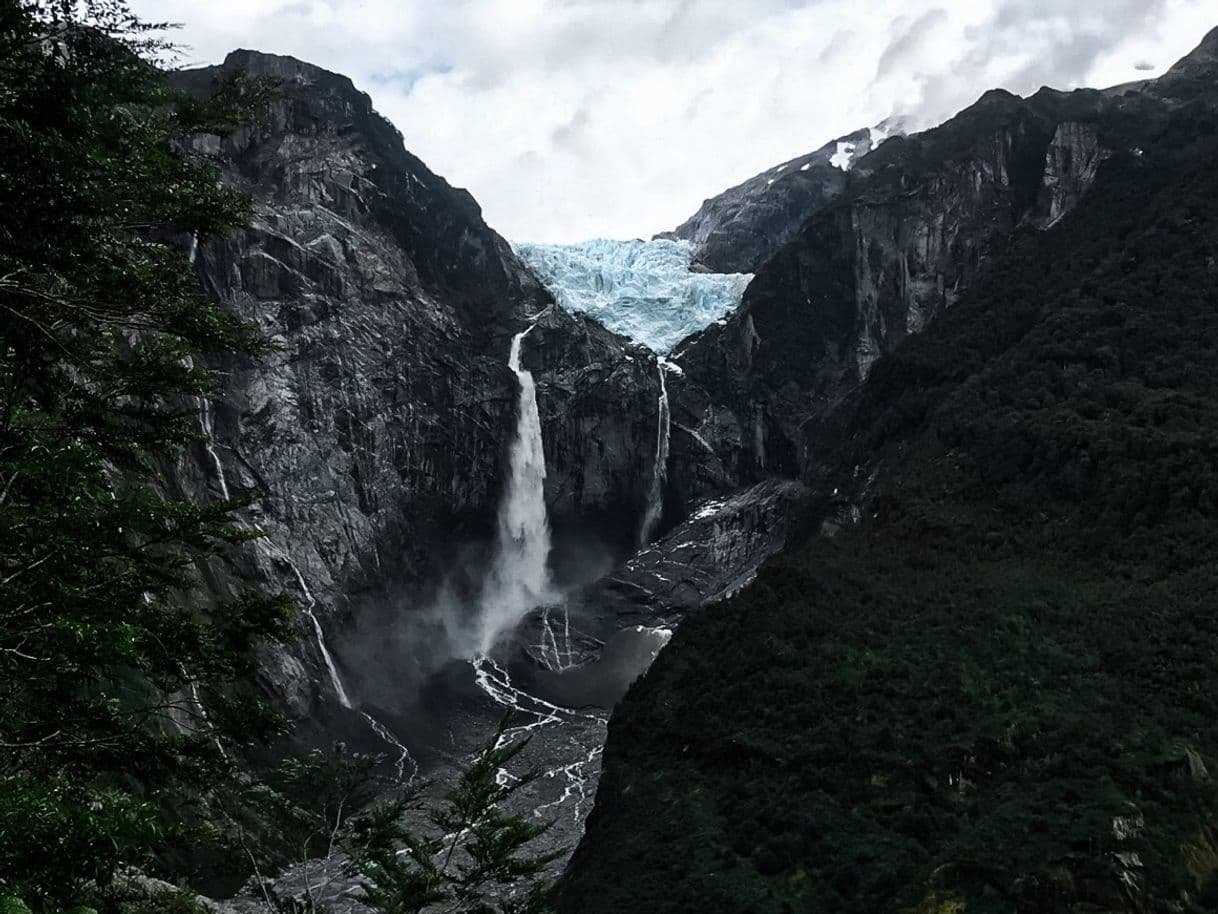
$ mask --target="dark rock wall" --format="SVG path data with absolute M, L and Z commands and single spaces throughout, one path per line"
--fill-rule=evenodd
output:
M 757 272 L 740 309 L 722 325 L 712 326 L 678 346 L 674 357 L 687 374 L 675 397 L 674 416 L 694 434 L 674 437 L 675 484 L 690 496 L 713 491 L 725 480 L 738 485 L 775 475 L 806 477 L 814 471 L 824 437 L 832 433 L 830 415 L 865 381 L 875 361 L 948 309 L 984 268 L 987 260 L 1019 230 L 1039 230 L 1060 220 L 1087 191 L 1115 136 L 1109 125 L 1155 106 L 1146 96 L 1115 99 L 1093 91 L 1066 93 L 1043 90 L 1028 100 L 995 90 L 940 128 L 912 137 L 895 137 L 857 161 L 841 194 L 815 214 Z
M 458 591 L 478 577 L 479 545 L 490 540 L 516 419 L 518 387 L 506 364 L 511 337 L 544 312 L 543 325 L 525 340 L 524 364 L 536 371 L 548 464 L 547 496 L 555 526 L 596 529 L 598 548 L 622 548 L 641 513 L 654 453 L 657 374 L 622 338 L 559 310 L 504 240 L 487 227 L 472 196 L 450 186 L 404 149 L 401 138 L 347 79 L 290 58 L 239 51 L 223 64 L 282 81 L 284 91 L 266 122 L 226 138 L 199 137 L 196 148 L 221 162 L 225 182 L 249 192 L 257 205 L 254 225 L 230 238 L 201 244 L 196 264 L 208 293 L 257 325 L 280 348 L 257 361 L 217 359 L 221 390 L 199 413 L 215 445 L 197 449 L 175 469 L 173 484 L 186 493 L 258 497 L 245 520 L 270 532 L 269 539 L 242 550 L 245 575 L 315 606 L 342 669 L 344 630 L 358 615 L 371 613 L 386 625 L 426 605 L 438 586 L 453 577 Z M 267 652 L 267 685 L 299 716 L 319 700 L 313 681 L 326 682 L 310 624 L 298 646 Z M 218 74 L 213 67 L 174 75 L 184 89 L 203 92 Z M 211 587 L 223 591 L 239 586 L 223 572 L 209 569 Z

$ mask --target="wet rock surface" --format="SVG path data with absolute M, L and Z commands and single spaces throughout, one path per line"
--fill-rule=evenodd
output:
M 225 596 L 249 580 L 299 597 L 301 640 L 264 651 L 265 689 L 295 718 L 306 746 L 338 740 L 385 757 L 379 772 L 391 786 L 423 774 L 443 786 L 480 746 L 508 707 L 517 713 L 510 739 L 532 738 L 519 763 L 544 773 L 516 798 L 525 814 L 554 819 L 548 845 L 572 850 L 594 798 L 609 713 L 684 616 L 747 585 L 764 559 L 783 547 L 816 472 L 819 449 L 877 359 L 946 310 L 1012 233 L 1050 225 L 1082 198 L 1113 142 L 1106 118 L 1161 103 L 1142 94 L 1042 93 L 1028 100 L 995 91 L 938 131 L 876 145 L 870 132 L 835 143 L 733 190 L 681 229 L 715 269 L 758 269 L 738 311 L 677 347 L 666 370 L 648 350 L 562 309 L 482 217 L 474 200 L 428 170 L 347 79 L 289 58 L 237 51 L 225 65 L 282 80 L 285 91 L 264 125 L 196 142 L 220 163 L 225 181 L 252 194 L 256 224 L 232 238 L 200 244 L 196 264 L 209 293 L 259 326 L 280 348 L 259 362 L 219 360 L 220 391 L 198 407 L 200 426 L 210 439 L 173 468 L 170 487 L 197 498 L 257 497 L 242 519 L 270 535 L 243 548 L 236 571 L 203 569 L 209 591 Z M 554 545 L 555 594 L 488 653 L 472 651 L 463 636 L 491 554 L 517 415 L 518 382 L 507 361 L 512 338 L 536 322 L 521 347 L 520 366 L 534 377 L 546 467 L 544 493 Z M 205 69 L 176 76 L 186 89 L 202 91 L 218 73 Z M 651 503 L 661 537 L 640 549 L 637 538 Z M 354 905 L 353 885 L 335 876 L 336 900 Z M 660 455 L 667 455 L 660 505 L 652 503 Z M 719 243 L 742 259 L 730 262 L 713 253 Z
M 794 516 L 807 496 L 807 489 L 797 481 L 775 479 L 695 505 L 689 517 L 659 542 L 643 549 L 600 583 L 601 592 L 638 605 L 640 612 L 674 625 L 683 614 L 732 595 L 750 582 L 763 561 L 784 547 Z
M 514 712 L 507 740 L 530 740 L 506 777 L 537 769 L 541 776 L 514 795 L 511 810 L 553 824 L 533 848 L 535 852 L 561 851 L 551 873 L 556 876 L 578 843 L 594 801 L 610 712 L 632 683 L 645 672 L 685 616 L 746 586 L 763 561 L 785 546 L 793 510 L 807 494 L 798 482 L 773 480 L 701 505 L 690 517 L 600 579 L 529 615 L 489 658 L 451 662 L 431 678 L 408 708 L 366 708 L 396 732 L 415 734 L 421 749 L 413 749 L 399 775 L 404 784 L 417 776 L 429 783 L 424 796 L 439 798 L 486 739 L 507 708 Z M 363 914 L 358 881 L 347 872 L 340 852 L 327 859 L 303 862 L 274 877 L 266 888 L 276 899 L 305 898 L 309 892 L 340 914 Z M 237 914 L 261 910 L 261 892 L 248 887 L 238 897 L 221 902 L 221 910 Z M 354 745 L 383 750 L 354 727 L 347 734 Z M 331 733 L 343 732 L 342 722 L 327 717 Z

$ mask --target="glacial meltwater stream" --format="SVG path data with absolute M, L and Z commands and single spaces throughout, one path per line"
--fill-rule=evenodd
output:
M 639 540 L 640 548 L 650 543 L 662 517 L 663 510 L 664 488 L 666 483 L 671 427 L 667 385 L 665 375 L 669 363 L 663 357 L 657 357 L 657 367 L 660 385 L 660 394 L 658 402 L 656 447 L 653 470 L 644 516 L 640 529 Z

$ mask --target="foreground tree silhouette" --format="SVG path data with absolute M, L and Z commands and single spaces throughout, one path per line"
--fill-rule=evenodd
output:
M 242 224 L 251 216 L 248 200 L 219 186 L 217 168 L 185 153 L 192 132 L 226 132 L 255 97 L 234 81 L 210 104 L 171 94 L 155 62 L 167 47 L 118 0 L 0 2 L 0 897 L 19 898 L 36 910 L 58 910 L 105 885 L 119 866 L 146 862 L 155 848 L 180 839 L 178 822 L 203 820 L 191 812 L 218 786 L 232 783 L 231 764 L 243 746 L 272 734 L 279 724 L 253 691 L 254 643 L 283 634 L 288 604 L 258 592 L 204 610 L 191 595 L 193 563 L 255 534 L 232 525 L 233 502 L 192 503 L 170 500 L 158 488 L 160 466 L 199 435 L 198 403 L 212 391 L 212 377 L 194 358 L 223 350 L 255 354 L 265 346 L 249 326 L 202 296 L 191 264 L 194 245 Z
M 541 878 L 546 867 L 561 856 L 561 851 L 531 856 L 526 846 L 549 830 L 549 823 L 535 823 L 503 809 L 510 797 L 538 777 L 536 771 L 499 780 L 504 768 L 526 748 L 527 740 L 509 743 L 504 739 L 509 720 L 505 718 L 491 742 L 482 750 L 441 803 L 424 815 L 432 833 L 426 837 L 408 823 L 418 820 L 422 802 L 417 791 L 354 819 L 345 846 L 351 856 L 352 869 L 365 879 L 366 903 L 388 914 L 417 914 L 427 911 L 467 914 L 539 914 L 547 910 L 547 883 Z

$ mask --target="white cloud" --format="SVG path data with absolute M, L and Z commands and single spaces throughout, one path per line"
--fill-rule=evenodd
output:
M 471 189 L 493 227 L 516 240 L 571 241 L 596 236 L 645 236 L 681 223 L 705 197 L 834 137 L 894 113 L 912 114 L 924 125 L 943 119 L 996 85 L 1024 94 L 1041 86 L 1107 85 L 1158 74 L 1193 47 L 1218 19 L 1209 0 L 719 0 L 209 0 L 135 0 L 133 7 L 148 18 L 182 21 L 187 63 L 215 63 L 236 46 L 292 55 L 350 76 L 404 134 L 408 148 L 451 182 Z

